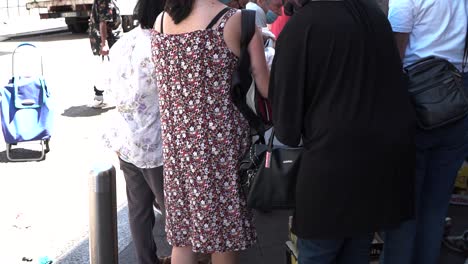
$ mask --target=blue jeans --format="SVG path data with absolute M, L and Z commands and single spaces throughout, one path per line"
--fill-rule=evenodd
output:
M 415 137 L 417 150 L 416 159 L 415 200 L 416 204 L 415 219 L 406 222 L 396 229 L 384 232 L 384 252 L 381 259 L 381 264 L 438 264 L 442 237 L 450 199 L 453 189 L 455 179 L 464 159 L 468 156 L 468 116 L 465 119 L 447 126 L 429 131 L 419 131 Z M 467 72 L 464 76 L 465 87 L 468 87 L 468 75 Z
M 465 90 L 465 93 L 468 97 L 468 72 L 464 72 L 463 75 L 463 82 Z
M 369 264 L 370 248 L 373 236 L 371 233 L 360 237 L 356 237 L 333 240 L 310 240 L 298 238 L 298 249 L 299 253 L 298 260 L 298 264 L 365 264 Z

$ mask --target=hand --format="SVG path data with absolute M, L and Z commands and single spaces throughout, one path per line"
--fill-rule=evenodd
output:
M 104 45 L 101 45 L 100 55 L 103 56 L 107 56 L 109 53 L 109 47 L 107 43 L 107 40 Z
M 273 39 L 271 40 L 276 41 L 276 38 L 274 34 L 266 27 L 262 27 L 261 30 L 262 30 L 262 34 L 264 41 L 268 39 Z

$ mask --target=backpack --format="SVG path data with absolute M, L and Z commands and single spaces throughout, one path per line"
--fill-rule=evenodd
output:
M 248 46 L 255 32 L 256 27 L 255 22 L 255 11 L 251 10 L 241 10 L 241 39 L 239 63 L 237 68 L 234 72 L 232 80 L 231 91 L 231 95 L 233 102 L 248 122 L 254 135 L 261 135 L 272 126 L 271 115 L 271 108 L 269 100 L 262 97 L 257 90 L 255 82 L 251 73 L 250 56 L 248 52 Z

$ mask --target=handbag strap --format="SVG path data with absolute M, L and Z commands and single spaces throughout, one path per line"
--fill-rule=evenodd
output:
M 247 48 L 255 32 L 255 11 L 251 10 L 242 9 L 241 12 L 241 51 L 246 51 Z
M 467 63 L 468 55 L 468 25 L 467 28 L 467 32 L 465 36 L 465 42 L 464 53 L 462 63 L 462 73 L 463 73 Z
M 248 52 L 248 46 L 255 32 L 255 11 L 251 10 L 241 9 L 241 33 L 240 50 L 239 63 L 238 67 L 240 70 L 241 75 L 246 75 L 241 77 L 244 81 L 247 75 L 250 75 L 250 55 Z
M 275 133 L 274 127 L 272 127 L 271 135 L 270 136 L 267 147 L 268 148 L 268 152 L 271 152 L 273 149 L 273 144 Z

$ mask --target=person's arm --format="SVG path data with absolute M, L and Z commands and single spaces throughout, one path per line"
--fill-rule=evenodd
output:
M 400 58 L 403 60 L 405 56 L 406 49 L 409 42 L 410 34 L 413 30 L 413 29 L 417 15 L 419 9 L 414 5 L 413 1 L 403 0 L 390 0 L 389 3 L 388 19 L 391 25 L 392 29 L 394 33 L 395 40 L 400 54 Z
M 266 61 L 262 36 L 262 34 L 258 27 L 256 31 L 250 42 L 248 46 L 248 50 L 251 60 L 252 74 L 255 80 L 256 85 L 258 90 L 263 97 L 266 98 L 268 97 L 268 90 L 270 74 L 268 68 Z
M 108 41 L 107 40 L 109 36 L 108 35 L 108 25 L 107 23 L 112 21 L 113 20 L 112 13 L 112 5 L 111 0 L 95 0 L 95 5 L 97 9 L 96 12 L 97 17 L 98 15 L 99 27 L 100 37 L 101 41 L 100 54 L 101 55 L 103 56 L 108 55 L 109 51 Z
M 104 56 L 109 54 L 109 48 L 107 40 L 107 22 L 105 21 L 101 21 L 99 24 L 99 28 L 101 40 L 101 46 L 100 55 Z
M 306 87 L 307 80 L 315 77 L 308 75 L 309 64 L 312 63 L 307 55 L 310 44 L 306 39 L 307 34 L 299 26 L 295 25 L 284 29 L 277 41 L 271 72 L 271 77 L 269 85 L 269 98 L 272 108 L 272 118 L 275 129 L 275 134 L 279 141 L 290 146 L 296 146 L 300 144 L 302 134 L 303 122 L 305 110 L 305 89 L 312 90 L 314 87 Z
M 403 61 L 403 59 L 405 56 L 405 54 L 409 39 L 409 33 L 406 33 L 394 32 L 394 35 L 397 47 L 399 51 L 400 57 Z
M 253 77 L 257 86 L 257 88 L 261 95 L 266 98 L 268 97 L 269 75 L 270 75 L 265 56 L 261 30 L 257 28 L 248 46 L 248 51 L 250 56 L 252 72 Z M 224 29 L 224 36 L 226 44 L 231 51 L 237 56 L 240 57 L 241 27 L 241 12 L 239 11 L 228 20 Z

